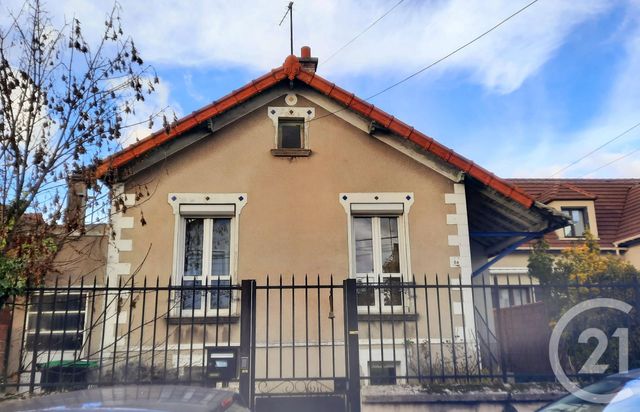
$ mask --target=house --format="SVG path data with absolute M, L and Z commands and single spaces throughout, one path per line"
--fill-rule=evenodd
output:
M 33 383 L 42 378 L 35 366 L 81 358 L 93 365 L 108 365 L 111 378 L 122 365 L 126 372 L 132 355 L 139 375 L 143 359 L 150 359 L 152 371 L 156 357 L 176 370 L 176 377 L 200 373 L 191 367 L 228 367 L 240 359 L 240 371 L 251 369 L 268 386 L 272 380 L 314 376 L 344 376 L 349 360 L 372 382 L 395 382 L 395 375 L 409 375 L 408 342 L 427 345 L 430 354 L 440 346 L 440 360 L 444 360 L 443 344 L 453 347 L 454 364 L 465 360 L 454 349 L 463 336 L 476 337 L 475 297 L 470 287 L 473 273 L 517 242 L 521 233 L 540 236 L 563 227 L 567 220 L 560 211 L 541 203 L 513 183 L 500 178 L 415 129 L 316 74 L 317 61 L 304 46 L 300 57 L 288 56 L 283 65 L 214 102 L 104 160 L 95 173 L 111 187 L 112 205 L 103 277 L 96 279 L 104 292 L 97 296 L 78 290 L 70 305 L 79 324 L 101 324 L 83 335 L 62 329 L 61 350 L 45 351 L 36 342 L 23 351 L 33 356 L 21 363 L 21 378 Z M 255 368 L 243 363 L 242 342 L 242 305 L 251 305 L 256 317 L 251 322 Z M 356 329 L 344 335 L 350 292 L 343 280 L 352 278 L 358 281 Z M 37 308 L 15 317 L 13 322 L 37 340 Z M 357 360 L 342 355 L 351 336 L 362 349 Z M 439 282 L 450 289 L 417 289 L 413 275 L 430 284 Z M 246 280 L 256 280 L 253 304 L 248 292 Z M 85 274 L 78 268 L 67 272 L 77 279 Z M 51 298 L 49 312 L 56 311 L 55 298 Z
M 537 201 L 566 214 L 572 221 L 570 225 L 548 233 L 544 237 L 550 247 L 550 253 L 557 255 L 566 249 L 578 243 L 583 239 L 585 231 L 589 230 L 596 240 L 602 253 L 620 256 L 636 267 L 640 267 L 640 179 L 506 179 L 511 183 L 519 187 Z M 531 248 L 530 244 L 523 244 L 489 269 L 491 276 L 497 278 L 500 283 L 506 283 L 506 279 L 510 278 L 510 284 L 516 286 L 521 280 L 521 275 L 528 275 L 527 263 Z M 520 290 L 512 287 L 510 292 L 506 290 L 500 290 L 501 307 L 530 303 L 535 299 L 532 289 L 524 287 Z

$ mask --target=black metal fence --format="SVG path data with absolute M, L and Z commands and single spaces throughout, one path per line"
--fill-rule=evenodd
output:
M 559 358 L 570 377 L 592 376 L 593 370 L 576 367 L 585 363 L 597 342 L 578 343 L 580 332 L 592 326 L 602 329 L 610 340 L 600 362 L 608 365 L 602 373 L 615 372 L 621 364 L 617 357 L 623 345 L 629 348 L 629 367 L 640 367 L 638 313 L 640 290 L 637 283 L 539 285 L 530 277 L 481 279 L 471 284 L 461 284 L 458 278 L 431 276 L 406 280 L 392 277 L 356 280 L 348 294 L 348 282 L 334 282 L 333 277 L 290 277 L 230 284 L 161 284 L 160 279 L 132 278 L 114 285 L 82 282 L 50 285 L 31 289 L 25 297 L 12 300 L 5 309 L 9 325 L 0 376 L 4 391 L 45 391 L 115 384 L 170 383 L 237 386 L 252 397 L 300 393 L 343 394 L 347 389 L 347 381 L 355 379 L 365 385 L 417 384 L 498 380 L 511 381 L 554 380 L 548 350 L 551 327 L 573 305 L 595 298 L 611 298 L 628 305 L 628 312 L 607 309 L 576 318 L 562 336 Z M 621 327 L 627 330 L 626 335 L 614 332 Z
M 13 300 L 8 306 L 11 326 L 9 330 L 2 371 L 2 383 L 5 388 L 54 390 L 88 386 L 136 383 L 179 382 L 188 383 L 238 380 L 235 371 L 239 334 L 235 327 L 239 322 L 241 287 L 233 285 L 161 285 L 157 278 L 151 285 L 147 279 L 130 279 L 115 285 L 98 285 L 95 280 L 89 285 L 85 283 L 45 286 L 30 290 L 26 297 Z M 216 378 L 215 371 L 207 374 L 207 358 L 214 356 L 220 366 L 228 358 L 228 370 L 217 371 L 222 377 Z M 199 310 L 195 309 L 198 299 L 203 297 Z

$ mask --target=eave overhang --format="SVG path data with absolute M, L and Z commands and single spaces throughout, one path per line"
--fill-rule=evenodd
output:
M 470 238 L 474 242 L 482 246 L 489 257 L 499 256 L 505 252 L 513 250 L 522 244 L 534 239 L 540 238 L 545 234 L 568 225 L 569 219 L 559 211 L 536 201 L 531 207 L 526 208 L 473 178 L 467 177 L 465 182 Z

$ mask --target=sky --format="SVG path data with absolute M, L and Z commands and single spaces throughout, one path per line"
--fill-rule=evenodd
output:
M 398 86 L 372 99 L 372 103 L 502 177 L 640 177 L 640 126 L 636 128 L 572 166 L 567 166 L 640 122 L 640 0 L 540 0 L 492 32 L 447 59 Z M 118 3 L 125 32 L 131 35 L 145 62 L 154 66 L 162 84 L 137 112 L 141 118 L 168 106 L 179 118 L 209 103 L 280 65 L 289 53 L 289 24 L 278 25 L 289 2 L 285 0 L 217 1 L 207 0 L 129 0 Z M 318 74 L 365 99 L 446 55 L 528 4 L 532 0 L 405 0 L 395 7 L 399 0 L 295 0 L 294 5 L 294 51 L 298 55 L 301 46 L 308 45 L 319 60 Z M 48 0 L 44 5 L 56 20 L 79 18 L 87 34 L 101 32 L 105 16 L 113 4 L 109 1 L 81 0 Z M 389 14 L 337 54 L 333 54 L 391 8 Z M 130 131 L 125 144 L 150 133 L 143 127 Z M 0 0 L 0 8 L 13 8 L 20 0 Z

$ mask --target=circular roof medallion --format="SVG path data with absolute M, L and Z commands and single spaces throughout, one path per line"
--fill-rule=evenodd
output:
M 288 93 L 285 98 L 285 102 L 290 106 L 292 106 L 296 104 L 297 102 L 297 97 L 296 95 L 292 93 Z

